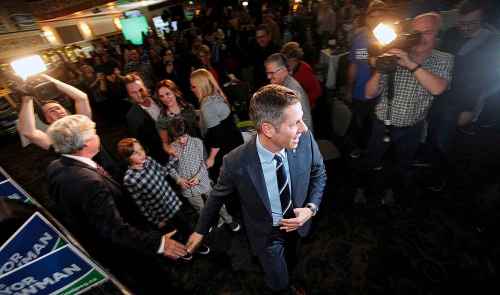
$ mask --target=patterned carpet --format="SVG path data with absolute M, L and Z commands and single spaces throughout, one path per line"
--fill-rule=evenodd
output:
M 454 172 L 446 190 L 441 193 L 433 193 L 424 189 L 420 179 L 425 179 L 426 169 L 420 169 L 417 174 L 420 185 L 415 192 L 416 196 L 411 207 L 402 207 L 398 205 L 367 207 L 353 205 L 354 190 L 352 184 L 355 173 L 349 173 L 358 163 L 342 159 L 327 161 L 329 181 L 320 213 L 315 218 L 315 225 L 312 235 L 303 241 L 300 253 L 301 259 L 295 273 L 295 281 L 304 286 L 308 294 L 478 294 L 500 290 L 497 283 L 500 252 L 498 233 L 498 216 L 500 152 L 500 132 L 488 128 L 475 136 L 459 136 L 453 154 Z M 233 234 L 224 228 L 218 228 L 209 236 L 213 252 L 206 257 L 197 257 L 190 263 L 175 264 L 169 281 L 182 290 L 184 294 L 262 294 L 263 284 L 259 268 L 247 252 L 248 246 L 242 233 Z M 32 195 L 44 205 L 46 201 L 43 154 L 35 147 L 21 148 L 15 136 L 1 138 L 0 157 L 1 166 Z M 123 134 L 121 127 L 100 128 L 106 138 L 105 143 L 112 147 Z M 101 294 L 113 294 L 112 287 L 106 286 L 90 293 Z

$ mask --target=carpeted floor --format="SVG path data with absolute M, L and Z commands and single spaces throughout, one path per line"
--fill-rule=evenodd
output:
M 300 254 L 301 260 L 296 271 L 296 278 L 311 294 L 482 294 L 487 291 L 492 295 L 500 290 L 497 283 L 500 252 L 498 231 L 498 215 L 500 156 L 500 132 L 493 129 L 481 129 L 476 136 L 458 135 L 453 153 L 453 174 L 444 192 L 434 193 L 424 189 L 420 179 L 425 179 L 427 170 L 421 167 L 417 174 L 419 184 L 411 207 L 402 207 L 398 205 L 366 207 L 353 205 L 354 190 L 352 183 L 357 176 L 354 168 L 359 164 L 355 161 L 342 158 L 327 162 L 329 180 L 320 213 L 315 217 L 313 234 L 303 241 Z M 177 265 L 171 279 L 188 294 L 262 294 L 263 284 L 258 266 L 248 254 L 246 240 L 242 233 L 232 233 L 223 227 L 211 233 L 210 240 L 213 250 L 207 257 L 197 257 L 189 264 Z M 0 155 L 0 165 L 35 198 L 44 205 L 47 200 L 45 189 L 43 152 L 33 146 L 22 148 L 16 136 L 1 138 Z M 111 147 L 124 135 L 123 126 L 107 126 L 99 128 L 106 144 Z M 109 293 L 101 290 L 101 294 Z

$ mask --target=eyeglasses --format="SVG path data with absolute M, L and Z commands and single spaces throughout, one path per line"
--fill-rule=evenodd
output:
M 266 71 L 266 74 L 269 75 L 274 75 L 285 68 L 281 67 L 276 70 L 274 71 Z

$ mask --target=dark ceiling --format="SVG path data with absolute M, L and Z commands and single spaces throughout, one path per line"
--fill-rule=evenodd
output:
M 63 16 L 82 10 L 105 4 L 109 2 L 115 2 L 112 0 L 38 0 L 27 0 L 5 1 L 1 1 L 1 8 L 9 14 L 22 13 L 31 13 L 37 20 L 45 20 Z

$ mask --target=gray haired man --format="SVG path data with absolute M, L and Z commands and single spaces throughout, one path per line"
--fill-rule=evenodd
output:
M 86 116 L 82 115 L 70 115 L 58 120 L 49 127 L 48 134 L 55 150 L 61 157 L 50 164 L 48 168 L 49 190 L 50 195 L 56 206 L 58 215 L 63 224 L 72 232 L 81 238 L 81 242 L 85 244 L 99 241 L 99 244 L 111 244 L 148 253 L 161 253 L 170 258 L 175 259 L 186 254 L 186 249 L 182 244 L 170 239 L 171 233 L 163 236 L 158 232 L 151 231 L 147 232 L 139 230 L 126 223 L 121 217 L 114 200 L 122 198 L 122 191 L 119 184 L 109 177 L 102 167 L 98 166 L 91 158 L 99 152 L 100 139 L 95 130 L 95 123 Z

